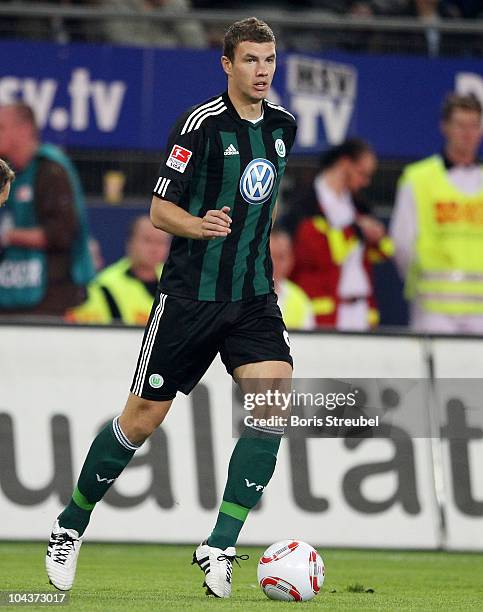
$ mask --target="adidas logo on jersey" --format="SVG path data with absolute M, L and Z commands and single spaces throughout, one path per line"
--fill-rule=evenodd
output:
M 225 156 L 238 155 L 239 155 L 239 152 L 233 144 L 231 144 L 225 149 L 224 154 Z

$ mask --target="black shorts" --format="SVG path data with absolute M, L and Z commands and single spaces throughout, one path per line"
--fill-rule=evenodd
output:
M 245 364 L 263 361 L 284 361 L 293 364 L 290 354 L 288 334 L 274 293 L 236 302 L 208 302 L 167 295 L 158 291 L 146 328 L 131 390 L 132 394 L 151 400 L 165 400 L 174 398 L 177 391 L 188 394 L 202 377 L 219 352 L 230 376 L 237 367 Z

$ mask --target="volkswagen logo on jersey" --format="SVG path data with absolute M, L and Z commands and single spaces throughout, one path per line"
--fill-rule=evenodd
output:
M 265 203 L 271 197 L 275 184 L 277 172 L 274 165 L 268 160 L 261 158 L 257 158 L 250 162 L 244 171 L 240 181 L 240 191 L 243 198 L 250 204 L 257 205 Z

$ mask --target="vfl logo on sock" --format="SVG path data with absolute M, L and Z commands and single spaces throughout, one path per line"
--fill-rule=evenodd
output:
M 262 491 L 266 488 L 265 487 L 261 485 L 255 483 L 250 482 L 246 477 L 245 480 L 247 488 L 254 487 L 255 487 L 257 492 Z
M 101 478 L 96 472 L 97 481 L 100 483 L 105 482 L 108 484 L 109 484 L 115 481 L 117 479 L 115 478 L 107 479 L 109 478 Z

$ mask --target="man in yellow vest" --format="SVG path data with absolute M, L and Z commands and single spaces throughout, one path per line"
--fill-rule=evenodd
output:
M 148 216 L 144 215 L 137 218 L 132 225 L 127 239 L 127 255 L 98 274 L 88 287 L 88 298 L 85 303 L 69 311 L 66 317 L 69 321 L 80 323 L 103 324 L 114 322 L 121 322 L 128 325 L 143 325 L 147 322 L 155 294 L 162 266 L 168 254 L 171 237 L 164 231 L 154 228 Z
M 483 334 L 483 167 L 477 160 L 482 134 L 481 127 L 482 107 L 475 95 L 460 95 L 452 93 L 445 99 L 442 109 L 441 129 L 446 141 L 443 152 L 407 166 L 400 179 L 390 231 L 396 247 L 396 263 L 405 282 L 405 296 L 411 303 L 410 325 L 415 331 L 439 333 L 472 333 Z
M 315 329 L 315 320 L 311 301 L 302 289 L 288 278 L 294 264 L 294 258 L 291 239 L 288 233 L 278 228 L 271 230 L 270 249 L 273 266 L 274 289 L 278 297 L 278 303 L 287 329 Z

